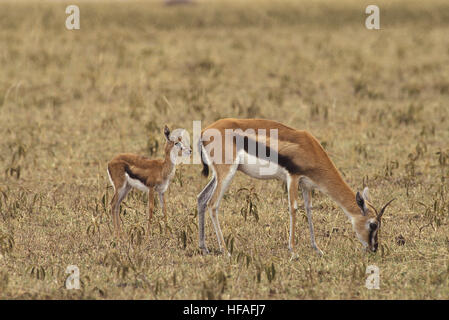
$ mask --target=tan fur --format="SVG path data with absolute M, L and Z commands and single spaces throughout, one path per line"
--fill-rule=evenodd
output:
M 135 154 L 127 153 L 117 154 L 108 164 L 108 172 L 112 181 L 115 192 L 111 202 L 111 211 L 114 228 L 117 236 L 120 236 L 120 229 L 119 208 L 121 202 L 132 188 L 127 179 L 126 175 L 130 176 L 127 171 L 136 176 L 138 181 L 148 188 L 148 235 L 149 235 L 154 206 L 154 193 L 159 192 L 159 198 L 166 225 L 167 223 L 167 215 L 164 196 L 163 195 L 166 190 L 175 171 L 175 164 L 171 161 L 170 156 L 171 152 L 175 145 L 176 141 L 167 140 L 164 149 L 165 155 L 163 159 L 150 159 L 146 157 Z M 176 140 L 181 142 L 181 136 Z
M 293 249 L 294 243 L 296 210 L 294 206 L 297 196 L 298 184 L 308 193 L 311 188 L 315 187 L 326 193 L 342 207 L 353 223 L 353 227 L 361 239 L 368 242 L 369 231 L 366 227 L 368 220 L 376 220 L 376 215 L 372 209 L 368 208 L 365 216 L 355 201 L 356 195 L 346 183 L 326 152 L 316 138 L 306 131 L 294 129 L 272 120 L 256 119 L 236 119 L 230 118 L 218 120 L 202 130 L 202 140 L 205 147 L 211 142 L 208 130 L 213 129 L 219 130 L 225 144 L 225 129 L 239 129 L 243 130 L 252 129 L 256 130 L 256 141 L 258 129 L 265 129 L 268 136 L 270 129 L 278 129 L 278 153 L 289 158 L 301 171 L 291 175 L 289 190 L 290 198 L 291 230 L 289 248 Z M 206 205 L 211 211 L 212 220 L 216 219 L 219 203 L 220 193 L 225 191 L 223 186 L 223 179 L 229 175 L 232 167 L 228 164 L 211 163 L 211 167 L 216 174 L 217 186 Z M 309 224 L 311 229 L 312 245 L 320 252 L 314 241 L 312 221 L 310 217 Z M 218 239 L 220 248 L 224 245 L 219 226 Z M 200 247 L 206 250 L 204 243 L 200 238 Z M 223 149 L 223 162 L 226 157 Z M 213 223 L 218 223 L 218 220 Z

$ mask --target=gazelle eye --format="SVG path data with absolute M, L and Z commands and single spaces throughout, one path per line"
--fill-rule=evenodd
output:
M 372 230 L 373 231 L 377 229 L 377 224 L 375 223 L 371 223 L 369 224 L 370 230 Z

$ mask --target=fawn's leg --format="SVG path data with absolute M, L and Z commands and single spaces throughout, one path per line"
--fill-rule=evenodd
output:
M 148 232 L 148 237 L 150 236 L 150 232 L 151 222 L 153 214 L 154 208 L 154 189 L 153 187 L 149 187 L 148 196 L 148 229 L 147 234 Z
M 121 203 L 127 195 L 132 188 L 126 181 L 122 188 L 118 191 L 116 204 L 114 208 L 113 216 L 113 220 L 115 220 L 116 228 L 116 234 L 119 238 L 121 235 L 120 218 L 119 213 L 120 215 L 120 205 Z
M 167 227 L 167 217 L 166 206 L 165 202 L 164 193 L 161 192 L 157 195 L 159 195 L 159 203 L 161 208 L 161 212 L 163 213 L 165 224 Z
M 113 187 L 114 191 L 114 195 L 111 201 L 111 213 L 114 230 L 116 237 L 120 237 L 120 220 L 119 218 L 120 204 L 126 196 L 132 187 L 127 183 L 124 169 L 125 163 L 121 161 L 112 160 L 112 161 L 108 163 L 107 171 L 110 182 Z

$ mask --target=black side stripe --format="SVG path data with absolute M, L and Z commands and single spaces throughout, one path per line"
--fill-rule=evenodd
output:
M 266 160 L 276 159 L 277 154 L 277 164 L 284 168 L 291 174 L 300 174 L 304 171 L 296 164 L 293 161 L 290 157 L 277 152 L 273 149 L 269 147 L 265 144 L 261 142 L 258 142 L 254 140 L 249 138 L 248 136 L 244 136 L 243 141 L 243 147 L 246 153 L 250 154 L 258 158 Z M 250 151 L 249 145 L 250 141 L 254 146 L 254 143 L 256 147 L 255 154 L 252 147 Z M 237 140 L 234 135 L 234 144 Z M 262 147 L 261 150 L 259 150 L 259 147 Z
M 132 172 L 128 164 L 125 164 L 125 168 L 124 166 L 125 171 L 128 175 L 129 177 L 133 179 L 138 180 L 143 184 L 146 185 L 146 179 L 145 179 L 139 175 Z

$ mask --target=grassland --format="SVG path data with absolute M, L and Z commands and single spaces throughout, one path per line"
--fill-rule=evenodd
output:
M 81 30 L 65 30 L 65 2 L 0 2 L 0 299 L 202 299 L 449 299 L 449 4 L 445 1 L 377 1 L 381 11 L 381 31 L 368 31 L 364 26 L 366 1 L 199 1 L 195 5 L 165 7 L 159 2 L 78 2 L 81 12 Z M 201 120 L 204 126 L 222 117 L 254 117 L 274 119 L 297 128 L 310 130 L 322 143 L 350 185 L 359 190 L 368 184 L 374 203 L 379 205 L 393 197 L 397 198 L 385 215 L 380 237 L 381 248 L 376 255 L 363 252 L 342 210 L 325 195 L 314 193 L 314 220 L 318 244 L 325 253 L 321 259 L 311 250 L 304 209 L 299 210 L 296 259 L 292 261 L 287 250 L 288 228 L 287 196 L 281 182 L 251 180 L 239 173 L 221 204 L 220 222 L 233 256 L 229 259 L 216 253 L 217 243 L 209 218 L 206 224 L 206 240 L 214 253 L 203 257 L 197 250 L 196 196 L 206 183 L 199 165 L 182 165 L 167 193 L 169 220 L 167 229 L 158 208 L 150 241 L 145 240 L 146 196 L 133 190 L 123 206 L 122 219 L 127 236 L 121 241 L 113 240 L 108 204 L 112 192 L 106 174 L 106 163 L 115 153 L 127 151 L 154 156 L 162 156 L 163 124 L 192 130 L 192 120 Z M 66 266 L 78 265 L 82 283 L 81 290 L 65 290 Z M 365 266 L 373 264 L 380 268 L 380 290 L 365 289 Z M 257 207 L 257 214 L 243 215 L 247 195 L 238 191 L 241 187 L 253 188 L 250 199 Z

